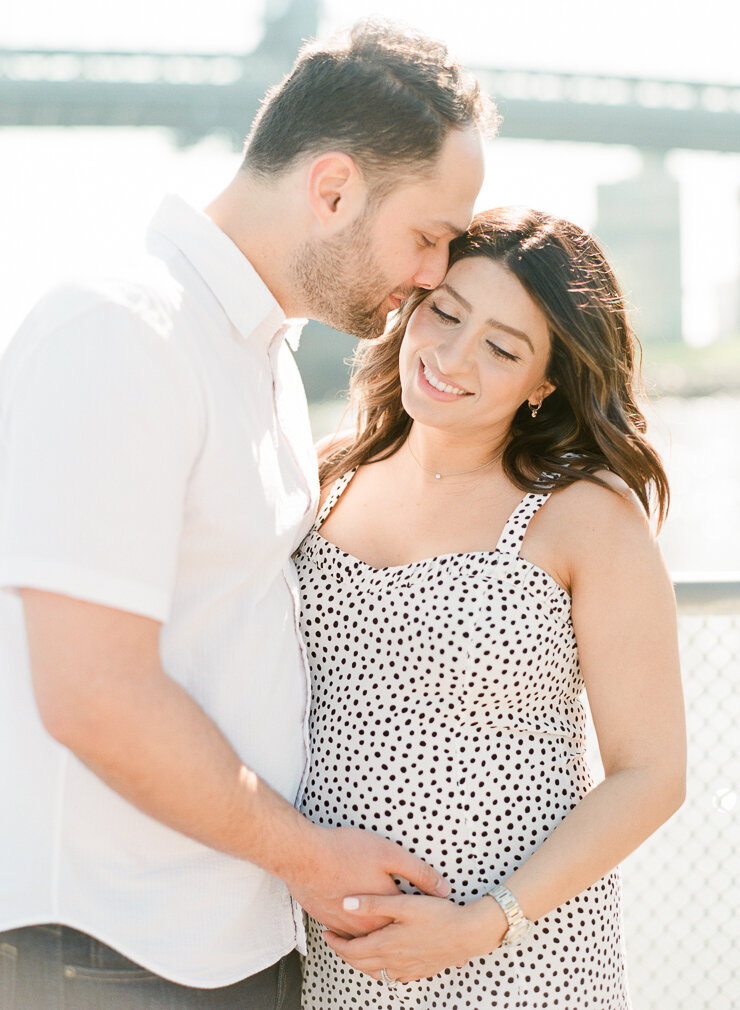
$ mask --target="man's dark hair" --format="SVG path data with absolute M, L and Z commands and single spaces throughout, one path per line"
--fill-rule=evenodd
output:
M 388 189 L 388 169 L 394 170 L 394 181 L 409 171 L 422 172 L 433 164 L 450 129 L 474 125 L 485 135 L 493 135 L 499 122 L 494 103 L 481 94 L 478 82 L 451 59 L 444 45 L 397 23 L 372 19 L 359 22 L 350 31 L 323 44 L 311 42 L 302 48 L 289 75 L 266 94 L 246 141 L 243 169 L 267 179 L 290 169 L 298 159 L 334 149 L 352 156 L 373 190 Z

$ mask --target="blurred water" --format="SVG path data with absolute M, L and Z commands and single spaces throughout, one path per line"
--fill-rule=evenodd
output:
M 687 399 L 666 399 L 654 405 L 650 421 L 650 436 L 663 456 L 671 484 L 672 501 L 670 513 L 659 539 L 668 567 L 673 573 L 690 572 L 740 572 L 740 396 L 717 395 Z

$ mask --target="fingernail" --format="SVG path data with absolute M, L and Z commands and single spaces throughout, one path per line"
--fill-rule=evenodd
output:
M 354 911 L 358 910 L 360 906 L 360 900 L 356 897 L 346 897 L 343 901 L 343 909 L 346 911 Z
M 442 878 L 441 877 L 437 884 L 436 889 L 436 893 L 441 897 L 447 897 L 451 892 L 451 887 L 448 881 Z

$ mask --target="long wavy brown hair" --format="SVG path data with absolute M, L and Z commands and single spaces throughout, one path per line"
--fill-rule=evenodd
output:
M 637 496 L 647 513 L 656 512 L 659 526 L 667 514 L 670 498 L 668 481 L 659 456 L 646 439 L 646 420 L 639 406 L 641 350 L 630 325 L 620 287 L 600 247 L 591 235 L 568 221 L 529 209 L 504 207 L 476 215 L 469 230 L 450 246 L 450 265 L 465 257 L 484 256 L 504 266 L 518 279 L 548 319 L 552 339 L 546 377 L 557 388 L 544 401 L 535 420 L 525 401 L 514 416 L 502 462 L 504 472 L 515 485 L 529 493 L 562 488 L 582 479 L 606 486 L 596 472 L 606 469 L 621 477 Z M 360 465 L 388 458 L 404 444 L 413 421 L 402 406 L 398 358 L 408 319 L 429 293 L 421 290 L 408 299 L 385 334 L 377 340 L 360 344 L 356 353 L 350 390 L 357 421 L 355 438 L 341 444 L 321 463 L 320 474 L 322 484 Z

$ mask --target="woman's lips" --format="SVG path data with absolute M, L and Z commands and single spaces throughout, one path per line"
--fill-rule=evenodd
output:
M 420 358 L 418 372 L 418 382 L 423 392 L 432 398 L 444 402 L 450 402 L 460 400 L 471 394 L 466 391 L 462 393 L 449 392 L 438 389 L 429 382 L 424 373 L 424 363 Z M 454 385 L 451 383 L 444 383 L 448 385 Z M 440 377 L 440 382 L 445 381 Z M 432 373 L 436 376 L 436 373 Z

